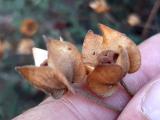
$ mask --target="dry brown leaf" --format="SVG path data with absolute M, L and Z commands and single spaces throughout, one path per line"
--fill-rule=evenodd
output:
M 61 72 L 56 69 L 53 69 L 49 67 L 43 66 L 39 67 L 31 66 L 25 66 L 21 67 L 17 67 L 16 70 L 19 71 L 20 74 L 24 76 L 25 79 L 29 81 L 32 85 L 45 92 L 51 94 L 54 98 L 58 98 L 60 97 L 68 90 L 72 91 L 74 94 L 74 91 L 69 82 L 63 74 L 61 74 Z

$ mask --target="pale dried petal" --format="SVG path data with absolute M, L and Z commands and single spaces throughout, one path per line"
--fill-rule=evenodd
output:
M 38 48 L 33 48 L 32 51 L 35 63 L 35 66 L 40 66 L 48 57 L 48 52 L 45 50 Z

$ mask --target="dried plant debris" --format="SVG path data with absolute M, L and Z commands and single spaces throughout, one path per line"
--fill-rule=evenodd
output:
M 127 23 L 131 26 L 133 27 L 136 26 L 140 25 L 142 22 L 140 18 L 137 14 L 133 13 L 129 15 L 127 19 Z
M 18 45 L 17 52 L 19 54 L 25 55 L 32 54 L 32 48 L 34 47 L 34 43 L 32 39 L 26 38 L 22 38 L 24 39 L 21 39 Z
M 25 35 L 29 37 L 33 36 L 38 30 L 39 27 L 37 22 L 35 20 L 31 19 L 24 19 L 22 22 L 20 29 L 20 32 Z
M 36 87 L 41 90 L 51 95 L 55 98 L 60 98 L 68 91 L 75 92 L 74 88 L 74 84 L 79 85 L 87 84 L 90 89 L 98 95 L 103 97 L 110 96 L 116 90 L 117 86 L 120 81 L 127 73 L 131 73 L 135 72 L 139 69 L 141 62 L 141 58 L 139 50 L 135 43 L 123 34 L 104 25 L 100 23 L 99 27 L 103 35 L 94 34 L 91 30 L 86 34 L 84 41 L 82 51 L 82 55 L 74 45 L 68 42 L 62 40 L 57 40 L 43 36 L 46 42 L 47 49 L 48 51 L 37 48 L 33 48 L 33 54 L 35 61 L 35 66 L 28 66 L 16 67 L 16 68 L 22 76 L 30 82 Z
M 2 41 L 0 39 L 0 61 L 3 55 L 4 50 L 3 49 Z
M 101 14 L 106 13 L 110 11 L 110 7 L 106 1 L 107 0 L 93 0 L 95 1 L 91 1 L 89 4 L 90 8 L 92 8 L 96 13 Z
M 12 46 L 11 45 L 8 41 L 4 40 L 0 40 L 0 61 L 4 56 L 5 51 L 9 51 L 10 50 Z

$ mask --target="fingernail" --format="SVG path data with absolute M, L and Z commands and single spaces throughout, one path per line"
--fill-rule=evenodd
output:
M 159 120 L 160 118 L 160 81 L 155 81 L 155 83 L 153 83 L 153 85 L 148 89 L 150 90 L 146 91 L 146 94 L 142 100 L 142 111 L 145 117 L 146 117 L 150 120 Z

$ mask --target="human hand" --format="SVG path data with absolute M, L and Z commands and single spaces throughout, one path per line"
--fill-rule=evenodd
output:
M 160 103 L 159 105 L 160 97 L 160 74 L 159 76 L 160 70 L 160 33 L 147 40 L 141 44 L 139 46 L 141 53 L 142 59 L 142 63 L 141 67 L 138 72 L 134 73 L 135 74 L 128 75 L 123 79 L 128 89 L 134 96 L 132 99 L 120 85 L 116 93 L 109 97 L 102 99 L 103 102 L 114 108 L 114 110 L 98 105 L 90 100 L 81 95 L 77 94 L 73 95 L 69 93 L 59 100 L 55 100 L 50 97 L 37 106 L 18 116 L 13 120 L 50 120 L 54 119 L 63 120 L 69 119 L 68 120 L 113 120 L 117 119 L 120 120 L 144 120 L 149 119 L 154 120 L 158 120 L 160 116 Z M 122 111 L 121 113 L 118 111 Z

